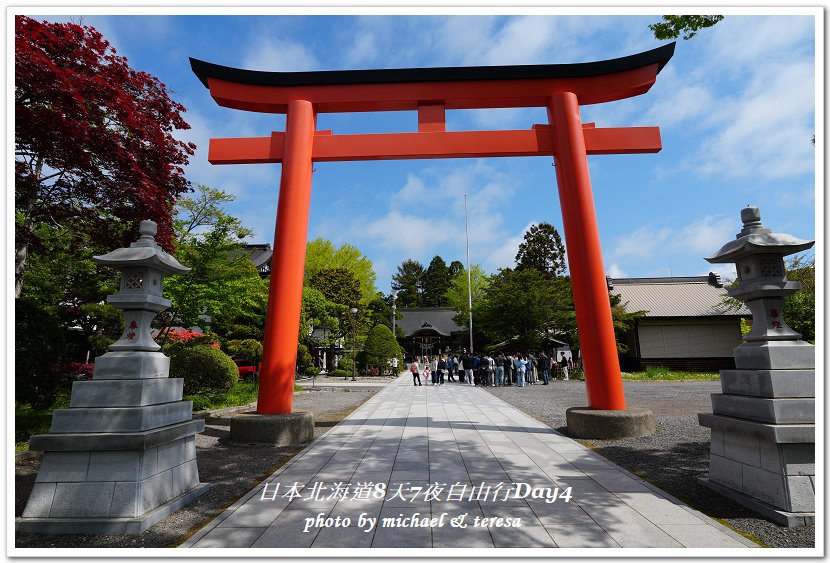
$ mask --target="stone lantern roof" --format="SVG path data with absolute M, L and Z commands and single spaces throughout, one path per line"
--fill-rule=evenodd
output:
M 189 272 L 190 268 L 184 266 L 159 246 L 154 239 L 157 229 L 156 223 L 150 220 L 141 221 L 139 230 L 140 238 L 131 244 L 129 248 L 119 248 L 105 255 L 92 257 L 96 264 L 113 267 L 117 269 L 136 267 L 151 267 L 168 274 L 180 274 Z
M 765 227 L 761 223 L 761 217 L 759 208 L 752 206 L 748 206 L 740 212 L 744 227 L 736 236 L 736 240 L 729 242 L 712 256 L 704 259 L 711 263 L 730 263 L 747 256 L 763 253 L 773 253 L 785 256 L 805 250 L 813 246 L 814 241 L 802 240 L 787 234 L 772 233 L 770 229 Z

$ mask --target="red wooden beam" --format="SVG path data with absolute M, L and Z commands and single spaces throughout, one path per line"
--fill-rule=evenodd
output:
M 529 130 L 446 132 L 332 135 L 329 131 L 315 133 L 312 160 L 318 162 L 444 158 L 512 157 L 519 156 L 553 156 L 555 151 L 553 138 L 549 126 L 536 126 Z M 662 148 L 659 127 L 594 128 L 589 124 L 583 128 L 587 154 L 627 154 L 659 152 Z M 277 163 L 282 161 L 285 134 L 276 131 L 271 137 L 249 138 L 219 138 L 210 140 L 208 160 L 214 164 Z

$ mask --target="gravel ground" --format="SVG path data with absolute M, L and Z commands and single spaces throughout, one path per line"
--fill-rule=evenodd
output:
M 697 412 L 711 412 L 710 394 L 720 392 L 720 383 L 715 382 L 625 382 L 626 399 L 630 407 L 648 408 L 654 413 L 658 428 L 656 435 L 639 438 L 581 441 L 601 455 L 645 479 L 708 515 L 718 518 L 739 531 L 749 534 L 768 547 L 815 547 L 815 527 L 784 528 L 766 520 L 699 485 L 694 478 L 708 473 L 709 429 L 697 425 Z M 119 535 L 103 536 L 16 534 L 16 547 L 172 547 L 178 545 L 302 449 L 298 447 L 278 448 L 232 445 L 228 443 L 230 412 L 223 412 L 206 419 L 206 430 L 197 437 L 197 455 L 201 482 L 211 483 L 211 489 L 194 503 L 173 514 L 140 535 Z M 568 407 L 586 405 L 584 381 L 554 381 L 548 386 L 488 388 L 493 394 L 566 435 L 565 412 Z M 319 388 L 295 395 L 293 408 L 315 413 L 315 438 L 320 436 L 383 387 L 350 387 L 343 388 Z M 39 459 L 16 462 L 16 516 L 21 515 L 38 470 Z
M 16 532 L 15 545 L 19 548 L 71 548 L 76 547 L 95 548 L 133 547 L 160 548 L 177 546 L 200 528 L 303 449 L 302 447 L 272 447 L 232 445 L 228 443 L 230 416 L 234 412 L 226 410 L 207 418 L 205 431 L 197 436 L 197 457 L 200 481 L 212 484 L 210 489 L 195 502 L 174 513 L 139 535 L 45 535 Z M 294 411 L 312 411 L 315 421 L 315 438 L 320 436 L 383 388 L 351 386 L 347 388 L 321 388 L 296 394 L 294 398 Z M 16 462 L 15 497 L 15 516 L 21 516 L 35 480 L 40 463 L 38 458 Z
M 815 526 L 785 528 L 771 522 L 713 492 L 697 482 L 696 477 L 708 474 L 710 429 L 698 425 L 697 412 L 711 412 L 710 395 L 721 391 L 719 381 L 671 382 L 625 381 L 624 386 L 628 406 L 649 409 L 654 413 L 658 430 L 653 436 L 612 440 L 579 440 L 597 453 L 666 491 L 709 516 L 720 519 L 738 531 L 748 534 L 768 547 L 791 548 L 815 546 Z M 516 387 L 488 388 L 493 394 L 551 427 L 567 435 L 565 412 L 568 407 L 588 405 L 583 381 L 552 381 L 549 386 L 535 385 L 521 389 Z

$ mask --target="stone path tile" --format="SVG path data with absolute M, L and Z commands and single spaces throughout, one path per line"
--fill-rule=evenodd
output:
M 320 554 L 344 548 L 488 548 L 753 547 L 750 542 L 568 438 L 547 427 L 480 388 L 451 384 L 441 387 L 411 388 L 405 375 L 370 399 L 350 416 L 265 480 L 273 498 L 262 500 L 262 483 L 185 542 L 184 547 L 321 548 Z M 519 527 L 474 527 L 475 518 L 521 518 Z M 316 487 L 332 487 L 337 483 L 350 488 L 347 494 L 309 498 Z M 445 519 L 444 525 L 412 526 L 410 519 L 415 515 L 419 519 Z M 448 521 L 466 513 L 466 528 L 451 526 Z M 376 519 L 368 532 L 358 524 L 360 517 Z M 570 502 L 559 497 L 551 503 L 550 494 L 562 495 L 571 486 Z M 301 497 L 291 499 L 281 496 L 293 486 Z M 339 517 L 349 527 L 325 526 Z M 367 491 L 374 486 L 386 494 L 371 497 Z

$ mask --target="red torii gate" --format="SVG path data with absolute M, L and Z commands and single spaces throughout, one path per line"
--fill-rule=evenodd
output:
M 565 237 L 590 408 L 605 410 L 626 409 L 587 160 L 587 154 L 651 153 L 661 150 L 659 127 L 598 128 L 581 122 L 578 106 L 622 99 L 646 93 L 674 52 L 674 42 L 653 50 L 618 59 L 576 64 L 430 68 L 303 72 L 260 72 L 221 66 L 190 58 L 192 69 L 219 105 L 247 111 L 287 114 L 286 131 L 259 138 L 211 139 L 208 160 L 213 164 L 282 163 L 282 169 L 257 413 L 264 414 L 291 413 L 310 202 L 312 166 L 314 162 L 403 159 L 526 156 L 554 156 Z M 445 110 L 505 107 L 547 107 L 549 125 L 534 125 L 531 130 L 446 132 Z M 316 114 L 324 113 L 417 110 L 419 131 L 411 133 L 337 135 L 316 129 Z

